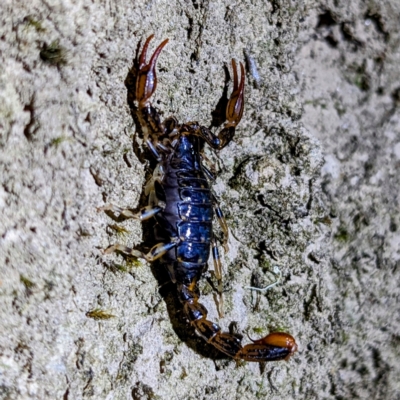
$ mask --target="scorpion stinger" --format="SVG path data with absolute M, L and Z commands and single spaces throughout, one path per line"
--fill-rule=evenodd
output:
M 147 254 L 120 244 L 111 245 L 104 253 L 116 251 L 150 261 L 160 259 L 167 267 L 172 281 L 176 284 L 178 295 L 187 318 L 199 335 L 222 352 L 234 358 L 257 362 L 264 361 L 287 360 L 298 349 L 295 340 L 290 334 L 282 332 L 274 332 L 243 347 L 240 338 L 222 330 L 216 323 L 207 320 L 207 310 L 199 301 L 200 294 L 197 283 L 206 269 L 211 249 L 220 293 L 222 289 L 221 282 L 222 267 L 212 226 L 213 217 L 215 212 L 225 237 L 224 246 L 227 250 L 228 230 L 221 211 L 211 191 L 200 153 L 200 145 L 203 138 L 213 149 L 222 149 L 232 140 L 243 113 L 245 74 L 243 64 L 240 62 L 241 76 L 239 83 L 236 61 L 232 60 L 233 76 L 233 90 L 227 105 L 226 114 L 227 121 L 218 135 L 214 135 L 210 130 L 196 122 L 180 124 L 173 116 L 162 122 L 158 113 L 151 105 L 149 99 L 154 92 L 157 84 L 156 73 L 156 60 L 169 39 L 163 41 L 157 48 L 147 64 L 146 59 L 147 48 L 153 35 L 146 40 L 138 61 L 136 96 L 138 103 L 137 114 L 144 136 L 145 141 L 158 162 L 152 178 L 146 185 L 145 192 L 149 197 L 149 205 L 137 213 L 112 205 L 106 205 L 98 210 L 117 212 L 127 218 L 144 219 L 155 218 L 158 226 L 156 236 L 161 238 L 161 242 L 155 245 Z

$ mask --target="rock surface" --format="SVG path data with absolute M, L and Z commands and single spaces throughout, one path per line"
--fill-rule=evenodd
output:
M 106 3 L 34 0 L 28 4 L 5 1 L 0 6 L 0 399 L 130 399 L 297 399 L 400 398 L 399 344 L 400 332 L 399 293 L 399 178 L 395 168 L 400 166 L 399 6 L 395 1 L 305 1 L 250 1 L 136 2 L 115 1 Z M 231 90 L 228 73 L 232 56 L 247 63 L 246 109 L 233 142 L 218 154 L 205 150 L 219 175 L 213 187 L 231 228 L 230 249 L 224 256 L 224 318 L 218 319 L 210 271 L 201 284 L 202 299 L 211 319 L 245 337 L 261 337 L 274 328 L 294 334 L 300 349 L 287 363 L 237 363 L 213 350 L 188 327 L 174 295 L 174 287 L 156 265 L 101 253 L 108 245 L 118 242 L 137 247 L 153 228 L 135 221 L 119 222 L 95 210 L 108 202 L 135 209 L 144 203 L 143 187 L 153 170 L 129 110 L 126 81 L 140 42 L 154 32 L 151 50 L 165 38 L 171 39 L 158 61 L 158 88 L 152 102 L 164 116 L 175 115 L 181 122 L 196 120 L 209 127 L 212 112 Z M 279 279 L 278 284 L 263 293 L 247 290 L 246 286 L 264 287 Z

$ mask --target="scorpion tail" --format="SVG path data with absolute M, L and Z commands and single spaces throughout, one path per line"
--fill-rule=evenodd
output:
M 184 311 L 186 316 L 199 334 L 204 339 L 222 352 L 235 359 L 239 359 L 256 362 L 270 361 L 287 360 L 297 351 L 297 345 L 294 338 L 289 334 L 281 332 L 275 332 L 271 333 L 265 337 L 243 347 L 239 338 L 229 333 L 221 332 L 221 328 L 217 324 L 206 319 L 207 315 L 207 310 L 203 305 L 198 302 L 199 296 L 199 292 L 195 280 L 188 286 L 184 284 L 179 284 L 178 288 L 180 299 L 184 306 Z

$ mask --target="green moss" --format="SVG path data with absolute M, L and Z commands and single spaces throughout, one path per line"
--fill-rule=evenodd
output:
M 306 105 L 311 105 L 315 107 L 321 107 L 323 109 L 327 109 L 327 107 L 326 103 L 324 99 L 316 99 L 312 100 L 308 100 L 303 103 Z
M 51 42 L 51 45 L 44 44 L 40 52 L 40 58 L 46 63 L 57 66 L 66 65 L 66 53 L 64 47 L 60 46 L 58 40 Z
M 50 142 L 49 146 L 52 147 L 56 147 L 56 148 L 62 143 L 66 141 L 68 141 L 72 139 L 66 136 L 58 136 L 60 137 L 53 138 Z
M 259 388 L 257 391 L 256 395 L 255 395 L 257 399 L 265 399 L 268 395 L 267 390 L 264 389 L 268 389 L 268 388 L 264 386 L 264 381 L 262 380 L 261 379 L 260 383 L 256 384 L 260 387 Z
M 289 327 L 285 326 L 273 326 L 275 327 L 270 327 L 269 329 L 271 333 L 274 332 L 279 332 L 288 333 L 290 331 Z
M 341 340 L 340 344 L 343 345 L 348 343 L 349 341 L 350 335 L 344 332 L 342 332 L 341 336 Z
M 337 112 L 340 117 L 346 113 L 346 109 L 342 104 L 341 102 L 337 101 L 334 104 L 334 108 L 335 108 Z
M 341 242 L 346 242 L 349 240 L 350 236 L 345 226 L 341 225 L 338 229 L 334 236 L 335 239 Z
M 24 18 L 24 22 L 25 22 L 27 27 L 33 27 L 37 32 L 41 33 L 45 32 L 45 30 L 42 26 L 41 22 L 40 22 L 36 20 L 31 16 L 28 16 Z
M 106 268 L 110 271 L 114 273 L 118 272 L 123 273 L 129 272 L 129 268 L 125 265 L 114 263 L 110 263 L 112 264 L 105 264 Z
M 368 91 L 370 87 L 370 85 L 369 80 L 367 76 L 361 73 L 357 73 L 359 74 L 356 74 L 353 82 L 360 90 L 364 91 Z
M 271 263 L 270 259 L 266 258 L 267 257 L 262 256 L 260 260 L 260 266 L 262 270 L 264 273 L 267 272 L 271 271 Z
M 113 224 L 112 225 L 108 225 L 108 228 L 115 232 L 118 236 L 124 236 L 129 233 L 129 229 L 128 231 L 125 227 L 118 226 L 120 225 Z
M 182 371 L 179 378 L 182 380 L 186 378 L 188 375 L 185 368 L 183 366 Z
M 345 76 L 348 81 L 356 86 L 361 90 L 363 91 L 367 91 L 369 90 L 371 85 L 370 78 L 370 77 L 366 70 L 366 66 L 365 62 L 361 65 L 353 64 L 348 67 L 348 71 L 346 73 L 345 71 Z
M 21 273 L 20 278 L 20 282 L 24 285 L 27 290 L 31 290 L 34 286 L 35 288 L 35 283 L 33 282 L 29 279 L 23 275 Z
M 253 327 L 252 329 L 254 333 L 259 334 L 263 334 L 264 332 L 264 328 L 260 327 Z
M 124 255 L 125 259 L 126 267 L 127 271 L 131 270 L 132 268 L 136 268 L 141 266 L 142 265 L 141 263 L 137 258 L 129 256 Z

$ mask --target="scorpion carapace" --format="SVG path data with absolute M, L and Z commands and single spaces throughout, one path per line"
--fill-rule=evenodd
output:
M 202 163 L 201 146 L 204 141 L 214 149 L 220 150 L 230 142 L 235 133 L 235 128 L 241 119 L 244 107 L 244 95 L 245 73 L 243 64 L 240 63 L 241 76 L 239 81 L 236 63 L 232 59 L 233 77 L 233 90 L 226 108 L 226 121 L 222 130 L 216 135 L 207 128 L 195 122 L 180 124 L 173 116 L 161 122 L 159 115 L 149 100 L 156 88 L 156 60 L 169 39 L 164 40 L 155 51 L 149 62 L 146 62 L 146 54 L 152 34 L 146 41 L 138 59 L 136 75 L 136 83 L 137 117 L 141 126 L 145 143 L 158 161 L 153 177 L 145 187 L 145 192 L 149 197 L 149 205 L 137 213 L 110 204 L 100 209 L 119 213 L 125 217 L 145 220 L 154 217 L 157 221 L 155 237 L 161 241 L 146 254 L 119 244 L 109 247 L 105 252 L 119 251 L 126 255 L 143 258 L 150 262 L 160 258 L 167 267 L 171 279 L 176 285 L 185 315 L 198 333 L 208 342 L 224 353 L 236 359 L 251 361 L 270 361 L 288 359 L 298 348 L 292 335 L 281 332 L 274 332 L 243 347 L 239 338 L 229 333 L 224 333 L 217 324 L 207 320 L 207 310 L 199 301 L 199 291 L 196 283 L 206 269 L 211 248 L 214 262 L 215 275 L 218 279 L 220 292 L 222 275 L 217 243 L 212 230 L 212 220 L 215 213 L 224 235 L 223 247 L 227 250 L 228 229 L 222 213 L 210 189 L 207 178 L 213 176 Z

